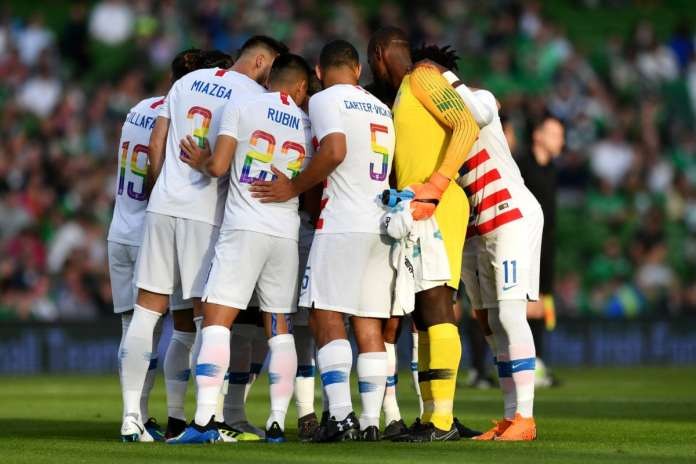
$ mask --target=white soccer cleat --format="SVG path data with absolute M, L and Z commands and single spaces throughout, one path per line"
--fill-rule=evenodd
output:
M 153 438 L 146 430 L 142 422 L 140 419 L 131 415 L 127 415 L 123 420 L 121 428 L 121 440 L 124 442 L 154 442 Z

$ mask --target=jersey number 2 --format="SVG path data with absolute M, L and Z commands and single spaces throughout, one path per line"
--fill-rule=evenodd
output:
M 276 143 L 275 136 L 262 130 L 257 130 L 252 133 L 249 144 L 253 148 L 246 155 L 239 182 L 251 184 L 257 180 L 265 180 L 270 171 L 259 169 L 258 177 L 252 176 L 252 167 L 255 161 L 268 165 L 273 161 Z M 285 141 L 281 146 L 281 154 L 286 155 L 291 151 L 295 151 L 298 155 L 296 159 L 287 164 L 287 168 L 290 173 L 290 178 L 293 178 L 299 174 L 306 154 L 304 146 L 296 142 L 290 141 Z M 258 150 L 260 141 L 266 142 L 266 150 L 263 152 Z M 271 180 L 275 179 L 275 175 L 271 174 Z

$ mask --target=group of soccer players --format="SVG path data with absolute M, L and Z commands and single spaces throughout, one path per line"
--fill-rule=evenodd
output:
M 121 132 L 115 213 L 107 240 L 115 311 L 122 314 L 123 332 L 119 354 L 124 409 L 121 436 L 124 441 L 167 440 L 168 444 L 249 441 L 285 442 L 285 416 L 294 392 L 298 409 L 298 436 L 302 441 L 329 442 L 349 440 L 446 441 L 470 438 L 481 440 L 534 440 L 537 434 L 533 417 L 535 348 L 526 317 L 526 302 L 537 298 L 543 213 L 523 181 L 505 140 L 494 95 L 467 87 L 434 53 L 414 65 L 407 35 L 391 26 L 375 32 L 366 51 L 375 83 L 369 87 L 375 95 L 358 85 L 362 70 L 357 50 L 343 39 L 324 45 L 315 69 L 271 37 L 254 36 L 243 45 L 235 61 L 223 53 L 186 50 L 172 62 L 172 86 L 166 97 L 147 98 L 131 109 Z M 470 430 L 452 416 L 461 345 L 452 305 L 461 280 L 496 359 L 504 403 L 504 417 L 485 433 Z M 408 312 L 417 364 L 415 385 L 421 401 L 421 416 L 408 428 L 401 417 L 396 398 L 396 340 Z M 169 310 L 175 327 L 164 362 L 168 415 L 166 434 L 149 415 L 147 405 L 155 371 L 162 316 Z M 263 430 L 250 425 L 243 410 L 246 396 L 266 357 L 270 382 L 270 414 Z M 358 350 L 356 371 L 362 408 L 358 418 L 352 406 L 350 380 L 353 358 L 349 326 Z M 196 379 L 196 412 L 187 425 L 183 402 L 191 371 Z M 314 412 L 314 361 L 320 372 L 325 407 L 319 422 Z M 387 427 L 379 430 L 382 409 Z

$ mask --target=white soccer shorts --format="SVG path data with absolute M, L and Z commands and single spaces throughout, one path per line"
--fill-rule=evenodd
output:
M 134 281 L 134 275 L 139 252 L 141 247 L 123 244 L 111 241 L 108 241 L 108 252 L 109 270 L 111 285 L 112 297 L 114 308 L 114 313 L 119 314 L 133 309 L 137 296 L 137 288 Z M 192 302 L 189 300 L 184 300 L 182 296 L 181 287 L 177 286 L 170 298 L 170 302 L 169 309 L 173 311 L 192 308 Z
M 212 265 L 203 296 L 203 301 L 245 310 L 255 290 L 259 302 L 259 308 L 263 311 L 273 313 L 294 313 L 296 309 L 298 286 L 298 246 L 295 240 L 247 230 L 224 230 L 220 234 L 214 253 Z
M 543 214 L 540 207 L 536 206 L 522 218 L 504 225 L 486 235 L 467 238 L 463 254 L 461 279 L 473 309 L 488 309 L 498 307 L 498 301 L 507 300 L 525 300 L 538 301 L 541 246 L 543 226 Z
M 365 233 L 336 233 L 334 234 L 316 234 L 312 244 L 303 282 L 306 289 L 300 300 L 300 306 L 323 310 L 331 310 L 358 317 L 390 318 L 395 278 L 395 272 L 390 261 L 391 239 L 385 235 Z
M 144 236 L 136 273 L 136 287 L 162 294 L 172 295 L 180 284 L 183 298 L 200 298 L 203 294 L 206 276 L 209 271 L 219 227 L 204 222 L 147 212 L 145 221 Z

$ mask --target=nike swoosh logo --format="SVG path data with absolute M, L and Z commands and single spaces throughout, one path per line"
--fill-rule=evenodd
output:
M 511 365 L 512 369 L 515 369 L 523 365 L 525 363 L 515 363 Z
M 503 291 L 506 291 L 511 289 L 517 286 L 519 284 L 516 284 L 508 286 L 503 286 Z
M 136 423 L 135 425 L 138 429 L 139 430 L 141 435 L 144 434 L 144 430 L 140 425 Z

